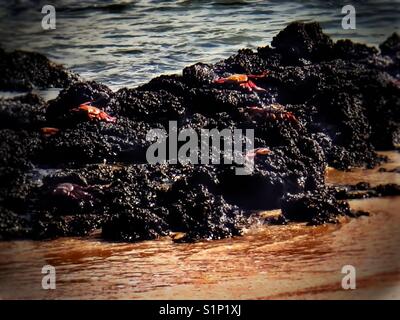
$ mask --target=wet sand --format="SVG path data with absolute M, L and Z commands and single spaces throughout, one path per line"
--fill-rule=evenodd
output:
M 292 224 L 285 226 L 255 226 L 242 237 L 215 241 L 206 241 L 193 244 L 175 244 L 168 238 L 132 244 L 104 242 L 95 234 L 89 238 L 69 238 L 46 241 L 13 241 L 0 243 L 0 298 L 7 299 L 31 298 L 36 299 L 259 299 L 352 299 L 371 298 L 400 299 L 400 236 L 399 232 L 400 218 L 400 197 L 385 197 L 350 201 L 351 208 L 370 212 L 371 216 L 354 219 L 343 218 L 341 224 L 308 227 L 303 224 Z M 361 181 L 369 182 L 373 185 L 384 183 L 400 183 L 400 174 L 392 172 L 379 172 L 378 168 L 370 170 L 355 169 L 349 172 L 343 172 L 327 169 L 327 181 L 332 184 L 354 184 Z M 342 266 L 352 264 L 357 270 L 357 290 L 342 290 Z M 46 263 L 56 267 L 56 290 L 43 290 L 41 286 L 42 276 L 41 269 Z M 390 169 L 400 167 L 400 154 L 396 152 L 384 152 L 391 160 L 381 166 Z

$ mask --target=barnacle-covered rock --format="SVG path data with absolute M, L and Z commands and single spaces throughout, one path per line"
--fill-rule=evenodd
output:
M 46 112 L 46 116 L 49 124 L 65 127 L 78 122 L 87 121 L 87 118 L 71 110 L 84 103 L 99 100 L 99 102 L 96 106 L 113 115 L 118 111 L 114 97 L 114 93 L 105 85 L 91 81 L 89 82 L 77 82 L 61 91 L 57 98 L 49 102 Z
M 382 55 L 387 55 L 394 56 L 399 54 L 400 50 L 400 38 L 399 34 L 395 32 L 382 43 L 379 47 Z
M 28 90 L 35 87 L 40 88 L 59 87 L 63 88 L 79 80 L 77 75 L 67 70 L 60 65 L 56 64 L 40 53 L 31 52 L 16 50 L 18 51 L 7 52 L 0 48 L 0 89 L 5 90 Z
M 331 192 L 326 189 L 319 189 L 321 190 L 311 192 L 292 194 L 288 194 L 283 198 L 281 203 L 283 216 L 290 221 L 307 222 L 312 225 L 324 223 L 328 222 L 333 223 L 338 223 L 337 217 L 340 215 L 344 216 L 351 215 L 351 212 L 348 203 L 336 199 Z
M 123 88 L 116 93 L 116 99 L 118 100 L 120 107 L 120 115 L 139 121 L 146 121 L 150 123 L 154 122 L 157 123 L 168 123 L 168 120 L 178 120 L 183 116 L 185 109 L 182 105 L 180 100 L 171 94 L 164 90 L 154 91 L 142 91 Z
M 314 22 L 306 23 L 294 22 L 290 24 L 276 36 L 272 40 L 271 45 L 276 48 L 279 53 L 281 53 L 287 63 L 292 64 L 301 64 L 304 60 L 317 61 L 325 59 L 330 55 L 333 46 L 333 42 L 327 35 L 323 33 L 319 24 Z
M 294 22 L 273 38 L 272 46 L 261 47 L 256 50 L 243 49 L 233 56 L 214 64 L 197 63 L 184 69 L 181 75 L 162 75 L 137 88 L 124 88 L 116 92 L 104 85 L 93 81 L 81 81 L 39 55 L 18 52 L 9 54 L 0 50 L 0 67 L 8 78 L 0 81 L 1 88 L 19 88 L 57 86 L 64 87 L 57 98 L 47 103 L 33 94 L 11 99 L 0 99 L 0 237 L 4 239 L 19 237 L 46 238 L 87 234 L 101 228 L 103 238 L 115 241 L 140 241 L 179 232 L 181 236 L 172 238 L 180 242 L 215 239 L 240 235 L 243 227 L 248 225 L 250 210 L 282 208 L 282 215 L 272 223 L 305 222 L 312 224 L 337 222 L 340 215 L 354 217 L 364 214 L 351 212 L 345 200 L 349 198 L 391 195 L 399 194 L 398 185 L 325 187 L 325 169 L 328 164 L 341 170 L 357 166 L 372 167 L 384 159 L 374 152 L 378 149 L 390 149 L 400 142 L 399 36 L 395 33 L 380 46 L 381 54 L 375 48 L 345 40 L 334 42 L 323 33 L 319 24 Z M 232 163 L 192 165 L 188 164 L 147 164 L 146 151 L 151 143 L 145 137 L 151 129 L 167 130 L 170 120 L 176 121 L 179 129 L 192 129 L 199 135 L 203 129 L 254 130 L 254 149 L 266 151 L 238 150 L 245 157 L 253 158 L 255 167 L 244 175 L 237 175 L 237 169 L 245 167 L 232 156 Z M 177 141 L 178 148 L 186 141 Z

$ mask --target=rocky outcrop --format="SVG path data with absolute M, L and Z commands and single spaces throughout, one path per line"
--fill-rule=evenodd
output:
M 342 193 L 326 186 L 324 177 L 326 164 L 344 170 L 354 166 L 373 167 L 382 160 L 374 151 L 378 149 L 391 149 L 400 139 L 400 91 L 398 69 L 398 36 L 393 35 L 380 46 L 381 54 L 374 48 L 344 40 L 333 42 L 317 24 L 292 23 L 275 37 L 271 45 L 254 50 L 244 49 L 227 59 L 212 65 L 200 63 L 184 68 L 182 75 L 160 76 L 137 88 L 126 88 L 114 92 L 104 85 L 91 81 L 75 81 L 57 68 L 33 76 L 20 70 L 30 70 L 32 58 L 18 52 L 23 58 L 7 65 L 10 84 L 24 82 L 39 85 L 67 86 L 56 99 L 47 103 L 31 94 L 21 98 L 0 100 L 0 171 L 2 188 L 0 192 L 0 236 L 4 238 L 21 237 L 42 238 L 86 234 L 101 227 L 104 239 L 130 241 L 151 239 L 174 232 L 184 233 L 177 241 L 193 241 L 201 239 L 217 239 L 238 235 L 250 221 L 249 217 L 254 210 L 282 208 L 282 216 L 277 222 L 337 223 L 339 215 L 356 216 L 349 208 Z M 255 148 L 267 148 L 270 152 L 255 156 L 255 168 L 251 174 L 242 176 L 234 174 L 238 164 L 202 165 L 151 165 L 146 162 L 146 151 L 150 143 L 145 136 L 151 128 L 166 129 L 170 120 L 176 121 L 179 128 L 206 129 L 255 129 Z M 256 75 L 251 80 L 256 87 L 252 90 L 233 81 L 214 81 L 234 74 Z M 99 115 L 90 118 L 86 112 L 76 112 L 80 105 L 95 100 L 97 112 L 107 113 L 104 119 Z M 35 65 L 49 65 L 48 61 L 37 55 Z M 383 188 L 376 193 L 398 192 L 396 187 Z

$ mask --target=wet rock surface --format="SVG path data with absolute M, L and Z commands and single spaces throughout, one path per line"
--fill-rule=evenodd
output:
M 364 182 L 361 182 L 355 185 L 343 186 L 333 187 L 336 199 L 359 199 L 375 197 L 390 196 L 396 196 L 400 195 L 400 185 L 395 183 L 383 184 L 378 185 L 373 187 L 369 184 Z
M 345 40 L 334 42 L 323 33 L 318 23 L 293 23 L 274 37 L 272 44 L 254 51 L 246 49 L 214 65 L 199 63 L 184 69 L 182 75 L 163 75 L 138 88 L 126 88 L 114 92 L 106 86 L 92 81 L 82 81 L 37 54 L 0 52 L 3 57 L 0 67 L 6 76 L 0 83 L 1 89 L 60 86 L 64 88 L 56 99 L 46 102 L 33 94 L 11 99 L 0 99 L 0 238 L 29 238 L 41 239 L 62 236 L 83 236 L 99 228 L 103 238 L 114 241 L 138 241 L 176 233 L 182 234 L 175 241 L 182 242 L 238 236 L 251 221 L 253 211 L 282 208 L 282 216 L 273 223 L 304 222 L 309 224 L 336 223 L 340 215 L 355 217 L 363 214 L 351 212 L 345 200 L 362 194 L 368 196 L 400 194 L 398 185 L 346 187 L 339 190 L 326 186 L 324 177 L 326 165 L 345 170 L 353 166 L 372 167 L 384 160 L 374 152 L 380 149 L 392 149 L 400 140 L 399 36 L 394 34 L 377 49 Z M 249 175 L 236 175 L 237 163 L 212 165 L 147 164 L 146 151 L 152 142 L 145 138 L 150 129 L 168 130 L 169 121 L 176 121 L 180 129 L 191 128 L 199 132 L 203 129 L 254 129 L 255 148 L 264 148 L 269 152 L 254 154 L 254 169 Z M 246 80 L 232 81 L 233 74 L 247 75 Z
M 346 216 L 352 215 L 349 206 L 346 202 L 337 200 L 327 189 L 312 192 L 293 194 L 288 194 L 283 198 L 281 203 L 283 216 L 289 221 L 306 222 L 311 225 L 319 224 L 327 222 L 330 223 L 337 223 L 337 218 L 339 215 Z

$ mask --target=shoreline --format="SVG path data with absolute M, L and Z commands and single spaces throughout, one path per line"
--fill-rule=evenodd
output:
M 293 223 L 287 226 L 258 226 L 243 236 L 235 238 L 176 245 L 168 238 L 147 241 L 130 244 L 103 241 L 99 237 L 67 238 L 39 241 L 24 240 L 20 241 L 0 242 L 0 254 L 4 263 L 0 263 L 1 297 L 9 299 L 105 299 L 109 298 L 122 299 L 206 299 L 212 290 L 214 299 L 361 299 L 399 299 L 400 268 L 397 250 L 400 240 L 396 228 L 400 216 L 397 211 L 400 196 L 392 197 L 374 198 L 350 201 L 352 208 L 359 210 L 371 209 L 372 215 L 358 220 L 348 219 L 337 225 L 322 225 L 311 228 L 300 224 Z M 41 281 L 40 267 L 44 264 L 51 264 L 57 267 L 57 290 L 41 290 L 37 284 Z M 357 266 L 357 290 L 343 291 L 340 284 L 342 277 L 340 269 L 345 263 Z M 376 181 L 377 177 L 363 173 L 369 170 L 355 172 L 359 176 L 352 179 L 352 184 Z M 380 176 L 381 182 L 386 181 L 385 174 L 377 169 L 370 170 Z M 398 158 L 398 152 L 390 152 L 391 159 Z M 392 166 L 399 166 L 397 162 L 388 162 Z M 379 247 L 380 259 L 375 258 Z M 351 241 L 355 236 L 358 241 Z

